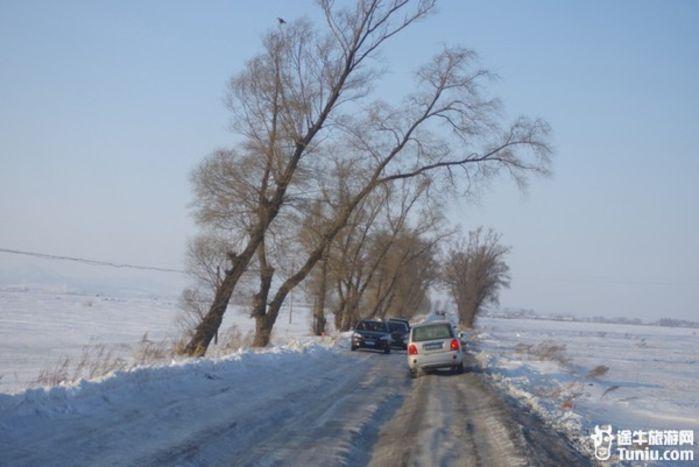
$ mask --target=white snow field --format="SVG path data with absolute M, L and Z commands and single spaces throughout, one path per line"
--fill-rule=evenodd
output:
M 52 368 L 65 357 L 70 357 L 74 363 L 81 357 L 85 346 L 92 348 L 103 345 L 117 357 L 129 360 L 145 332 L 149 340 L 168 343 L 178 335 L 175 320 L 179 311 L 176 298 L 111 296 L 62 291 L 53 289 L 18 287 L 0 287 L 0 388 L 0 393 L 13 393 L 30 387 L 41 370 Z M 289 323 L 289 307 L 284 308 L 273 333 L 273 344 L 281 345 L 310 336 L 308 309 L 298 305 L 293 307 L 293 322 Z M 254 322 L 243 307 L 231 307 L 222 326 L 222 332 L 235 325 L 243 336 L 254 330 Z
M 129 360 L 142 337 L 147 333 L 148 339 L 156 342 L 169 341 L 177 337 L 178 295 L 187 283 L 185 275 L 174 273 L 111 268 L 57 260 L 24 257 L 0 253 L 0 393 L 16 393 L 32 386 L 41 370 L 52 368 L 67 356 L 76 364 L 86 347 L 93 349 L 102 345 L 116 357 Z M 310 326 L 307 307 L 297 305 L 290 307 L 285 305 L 275 327 L 272 344 L 281 345 L 308 338 Z M 235 326 L 243 336 L 254 330 L 254 322 L 243 307 L 231 307 L 224 320 L 222 332 Z M 292 323 L 288 318 L 292 311 Z
M 520 319 L 481 318 L 472 345 L 478 361 L 499 387 L 539 413 L 555 427 L 577 440 L 590 452 L 593 446 L 589 435 L 595 425 L 611 424 L 614 430 L 690 430 L 699 433 L 699 338 L 697 329 L 654 326 Z M 610 369 L 596 376 L 588 374 L 601 364 Z M 695 449 L 694 458 L 699 459 L 695 445 L 667 446 L 671 448 Z

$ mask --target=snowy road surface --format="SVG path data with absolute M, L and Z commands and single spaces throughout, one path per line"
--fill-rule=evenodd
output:
M 591 463 L 557 433 L 548 431 L 534 415 L 504 402 L 483 379 L 475 367 L 469 366 L 464 375 L 452 375 L 448 373 L 437 373 L 424 376 L 414 382 L 402 406 L 390 422 L 382 427 L 378 442 L 373 446 L 370 465 L 376 466 L 391 465 L 448 465 L 471 466 L 564 465 L 587 465 Z
M 514 409 L 497 397 L 475 370 L 462 375 L 428 375 L 413 381 L 407 376 L 404 352 L 385 354 L 314 349 L 290 353 L 285 360 L 263 354 L 246 356 L 234 362 L 205 362 L 125 373 L 101 382 L 87 382 L 72 392 L 62 388 L 0 398 L 0 465 L 426 465 L 582 465 L 589 463 L 556 434 L 547 431 L 532 415 Z

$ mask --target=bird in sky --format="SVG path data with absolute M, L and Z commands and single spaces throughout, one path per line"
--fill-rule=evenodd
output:
M 279 25 L 282 25 L 287 23 L 283 18 L 279 17 L 277 18 Z

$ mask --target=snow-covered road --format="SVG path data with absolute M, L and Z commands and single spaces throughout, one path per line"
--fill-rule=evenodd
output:
M 35 391 L 0 398 L 0 464 L 19 465 L 365 465 L 510 465 L 530 462 L 558 464 L 579 461 L 559 436 L 549 433 L 532 437 L 523 434 L 545 430 L 530 418 L 517 418 L 512 408 L 495 396 L 477 372 L 454 376 L 428 375 L 414 381 L 407 376 L 403 353 L 382 354 L 350 351 L 313 346 L 300 352 L 245 354 L 234 360 L 212 360 L 125 372 L 100 382 L 83 382 L 79 387 Z M 547 447 L 533 446 L 530 441 L 543 439 Z
M 590 465 L 590 461 L 573 447 L 570 442 L 545 428 L 541 420 L 525 409 L 505 403 L 498 394 L 483 378 L 471 358 L 465 374 L 457 376 L 442 372 L 423 376 L 414 382 L 402 406 L 392 420 L 382 428 L 378 442 L 373 446 L 370 465 L 378 467 L 388 465 L 434 465 L 475 466 L 574 465 L 579 466 Z
M 300 352 L 257 354 L 243 354 L 240 359 L 202 362 L 125 372 L 100 382 L 84 382 L 76 388 L 54 388 L 46 393 L 42 388 L 13 396 L 0 396 L 0 465 L 9 461 L 11 465 L 150 465 L 272 464 L 281 460 L 297 464 L 306 458 L 338 463 L 349 456 L 359 436 L 367 433 L 367 424 L 377 424 L 390 407 L 398 405 L 409 384 L 400 370 L 401 357 L 332 351 L 319 346 Z M 394 382 L 384 371 L 396 367 L 392 376 L 403 375 Z

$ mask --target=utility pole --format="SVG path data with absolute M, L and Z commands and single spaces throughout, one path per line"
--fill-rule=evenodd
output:
M 293 304 L 293 287 L 289 292 L 289 324 L 292 324 Z M 295 270 L 296 266 L 294 261 L 292 261 L 292 270 Z
M 292 324 L 293 303 L 293 288 L 289 293 L 289 324 Z

